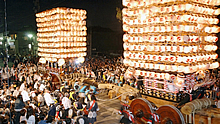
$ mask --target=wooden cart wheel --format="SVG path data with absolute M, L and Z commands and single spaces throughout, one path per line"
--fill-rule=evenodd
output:
M 184 118 L 182 114 L 176 107 L 169 105 L 164 105 L 166 106 L 161 106 L 156 112 L 160 117 L 160 124 L 185 124 L 185 122 Z
M 52 82 L 60 83 L 59 84 L 59 86 L 62 82 L 62 81 L 60 77 L 58 76 L 60 75 L 50 73 L 52 77 Z
M 52 76 L 48 73 L 45 73 L 44 72 L 43 77 L 45 77 Z
M 152 107 L 151 103 L 147 100 L 142 98 L 138 98 L 134 100 L 133 100 L 130 106 L 130 110 L 133 114 L 135 119 L 134 119 L 136 124 L 142 124 L 146 122 L 142 119 L 144 118 L 149 119 L 151 115 L 151 114 L 153 111 L 152 112 Z

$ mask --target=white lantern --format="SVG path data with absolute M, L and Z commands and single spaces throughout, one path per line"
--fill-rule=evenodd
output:
M 210 65 L 210 69 L 218 68 L 219 67 L 219 63 L 217 62 L 215 62 Z
M 136 70 L 135 73 L 135 75 L 138 75 L 136 76 L 140 75 L 140 70 Z
M 160 64 L 160 70 L 165 70 L 165 65 L 164 64 Z
M 154 64 L 150 63 L 149 64 L 149 69 L 154 69 Z
M 185 66 L 184 69 L 184 73 L 191 73 L 190 68 L 189 66 Z
M 184 76 L 178 74 L 177 77 L 177 81 L 175 85 L 179 87 L 180 87 L 184 84 L 185 78 Z
M 46 63 L 46 59 L 45 58 L 41 58 L 40 57 L 39 62 L 45 64 Z
M 176 72 L 178 68 L 177 67 L 176 65 L 171 65 L 171 70 L 172 72 Z
M 164 78 L 167 80 L 170 80 L 170 74 L 169 73 L 165 73 L 164 77 L 165 76 Z
M 65 62 L 65 60 L 63 59 L 59 59 L 58 62 L 58 66 L 62 66 Z

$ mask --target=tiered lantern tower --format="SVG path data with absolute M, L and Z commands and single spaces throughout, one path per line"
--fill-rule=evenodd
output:
M 195 73 L 201 70 L 205 70 L 218 68 L 220 63 L 216 62 L 218 55 L 214 52 L 219 48 L 215 45 L 219 38 L 216 35 L 219 31 L 217 15 L 220 15 L 220 10 L 214 5 L 220 5 L 220 0 L 123 0 L 123 5 L 124 7 L 122 11 L 123 15 L 123 29 L 125 33 L 123 37 L 124 45 L 124 64 L 130 67 L 130 74 L 141 75 L 144 77 L 145 82 L 146 94 L 159 97 L 165 97 L 165 94 L 172 94 L 170 100 L 177 100 L 175 97 L 177 93 L 181 90 L 187 91 L 195 85 Z
M 41 58 L 40 57 L 40 62 L 45 63 L 45 61 L 56 62 L 57 60 L 60 67 L 65 61 L 65 59 L 79 58 L 83 58 L 86 54 L 86 34 L 87 36 L 86 29 L 87 31 L 86 23 L 85 19 L 86 19 L 86 10 L 67 8 L 52 8 L 54 9 L 44 11 L 36 14 L 37 19 L 36 17 L 37 24 L 38 30 L 37 28 L 38 33 L 37 34 L 39 43 L 38 44 L 39 48 L 38 49 L 39 53 L 38 54 Z

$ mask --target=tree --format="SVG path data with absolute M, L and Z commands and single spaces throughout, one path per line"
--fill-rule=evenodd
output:
M 116 15 L 116 19 L 117 18 L 119 22 L 122 22 L 122 10 L 118 7 L 116 7 L 116 13 L 117 11 Z

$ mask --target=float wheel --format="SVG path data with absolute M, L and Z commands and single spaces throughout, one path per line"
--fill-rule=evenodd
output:
M 142 124 L 146 123 L 147 120 L 151 117 L 151 113 L 153 113 L 152 107 L 151 103 L 147 100 L 142 98 L 138 98 L 134 100 L 133 100 L 130 106 L 130 111 L 133 113 L 135 122 L 137 124 Z
M 185 121 L 183 116 L 181 112 L 175 107 L 171 105 L 166 105 L 159 107 L 159 109 L 155 112 L 159 115 L 160 119 L 160 124 L 185 124 Z

